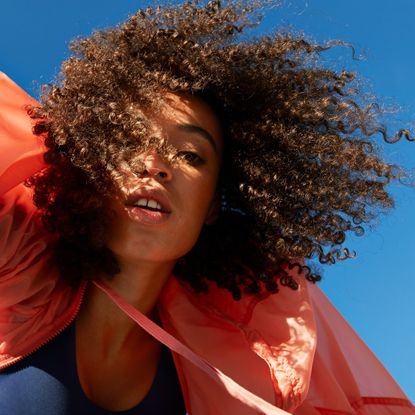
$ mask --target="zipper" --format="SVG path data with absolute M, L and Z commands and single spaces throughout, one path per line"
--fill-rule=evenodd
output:
M 7 368 L 20 361 L 32 354 L 40 349 L 56 337 L 66 329 L 75 319 L 81 307 L 86 289 L 87 283 L 88 282 L 84 281 L 79 289 L 79 297 L 77 305 L 73 313 L 64 325 L 57 330 L 50 336 L 44 341 L 29 352 L 22 355 L 12 361 L 5 364 L 1 365 L 0 370 Z

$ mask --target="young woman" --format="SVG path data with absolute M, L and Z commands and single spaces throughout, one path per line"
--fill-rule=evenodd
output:
M 187 4 L 138 12 L 124 24 L 73 43 L 74 56 L 63 63 L 61 83 L 47 89 L 39 106 L 5 76 L 0 77 L 2 120 L 0 126 L 1 253 L 0 304 L 0 413 L 15 414 L 220 414 L 414 414 L 414 408 L 381 365 L 312 283 L 318 280 L 302 259 L 317 257 L 323 264 L 350 255 L 341 248 L 348 232 L 360 233 L 380 209 L 393 205 L 385 185 L 403 175 L 399 169 L 382 161 L 369 138 L 382 128 L 370 106 L 364 107 L 354 89 L 352 73 L 328 71 L 317 62 L 322 47 L 288 34 L 248 41 L 237 38 L 246 26 L 253 26 L 256 4 L 212 2 L 205 6 Z

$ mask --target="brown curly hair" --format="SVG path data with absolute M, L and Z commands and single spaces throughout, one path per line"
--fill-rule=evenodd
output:
M 140 10 L 121 25 L 72 42 L 70 47 L 75 54 L 63 63 L 60 82 L 45 89 L 41 108 L 31 108 L 30 115 L 36 119 L 35 134 L 45 135 L 47 169 L 31 179 L 29 184 L 35 187 L 35 203 L 41 210 L 46 228 L 60 236 L 56 252 L 62 275 L 75 283 L 81 279 L 90 278 L 99 271 L 111 276 L 120 271 L 117 261 L 105 244 L 106 215 L 105 200 L 113 191 L 114 177 L 122 163 L 134 168 L 133 155 L 153 145 L 167 157 L 171 149 L 148 138 L 146 119 L 137 113 L 137 108 L 148 107 L 157 110 L 163 90 L 198 95 L 212 107 L 221 121 L 225 137 L 225 153 L 219 182 L 222 204 L 221 214 L 214 224 L 205 226 L 194 248 L 176 264 L 175 275 L 197 291 L 207 291 L 207 279 L 230 291 L 236 300 L 244 293 L 277 292 L 279 285 L 287 285 L 294 289 L 299 285 L 287 272 L 287 267 L 301 266 L 307 279 L 314 281 L 320 278 L 292 258 L 317 258 L 322 263 L 332 263 L 350 255 L 343 245 L 347 233 L 363 234 L 365 225 L 373 220 L 377 213 L 393 206 L 393 201 L 385 186 L 403 174 L 399 168 L 382 160 L 371 137 L 379 131 L 388 142 L 385 128 L 379 121 L 380 111 L 377 106 L 364 104 L 353 73 L 326 69 L 321 62 L 321 53 L 332 45 L 318 45 L 301 35 L 280 32 L 255 38 L 246 34 L 246 29 L 260 24 L 261 2 L 242 1 L 212 1 L 207 4 L 192 3 Z M 397 136 L 408 136 L 407 131 L 401 130 Z

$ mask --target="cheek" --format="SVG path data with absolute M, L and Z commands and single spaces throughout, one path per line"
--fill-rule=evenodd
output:
M 185 249 L 190 250 L 196 242 L 202 229 L 202 228 L 206 221 L 213 201 L 216 188 L 216 181 L 206 179 L 198 181 L 192 183 L 188 182 L 185 187 L 186 191 L 182 194 L 185 208 L 181 211 L 180 224 L 177 230 L 177 235 L 180 239 L 180 243 Z
M 213 201 L 216 189 L 216 180 L 210 179 L 212 180 L 205 179 L 196 184 L 187 187 L 186 198 L 188 202 L 188 206 L 191 210 L 193 218 L 196 222 L 203 224 L 210 209 Z

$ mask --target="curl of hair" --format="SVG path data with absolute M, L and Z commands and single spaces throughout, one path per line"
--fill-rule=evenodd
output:
M 402 172 L 397 166 L 386 164 L 379 155 L 372 139 L 375 133 L 383 134 L 388 142 L 384 127 L 378 120 L 381 113 L 375 105 L 362 105 L 353 73 L 326 69 L 321 63 L 320 53 L 333 45 L 318 45 L 299 35 L 279 33 L 252 38 L 244 36 L 247 28 L 259 25 L 260 2 L 235 1 L 228 2 L 212 1 L 207 4 L 192 3 L 139 11 L 118 27 L 71 42 L 73 55 L 63 63 L 60 82 L 45 89 L 41 108 L 31 108 L 31 116 L 36 119 L 35 133 L 46 137 L 48 169 L 29 180 L 35 188 L 35 203 L 42 210 L 45 227 L 61 236 L 56 251 L 62 275 L 75 283 L 99 272 L 112 276 L 119 272 L 117 260 L 105 244 L 107 218 L 104 200 L 114 192 L 113 178 L 122 163 L 129 165 L 134 155 L 151 145 L 162 146 L 148 141 L 146 120 L 138 115 L 137 108 L 156 108 L 165 90 L 200 96 L 210 104 L 222 122 L 225 133 L 225 152 L 219 186 L 222 199 L 222 212 L 215 224 L 205 226 L 195 247 L 177 263 L 174 274 L 198 291 L 207 291 L 206 278 L 231 292 L 236 300 L 244 293 L 277 292 L 279 285 L 296 289 L 298 284 L 285 269 L 296 266 L 312 282 L 320 278 L 291 258 L 317 258 L 322 263 L 333 263 L 351 256 L 342 246 L 348 233 L 363 234 L 365 225 L 373 220 L 379 212 L 392 207 L 394 202 L 386 189 L 387 184 L 401 177 Z M 402 129 L 397 137 L 410 136 Z

